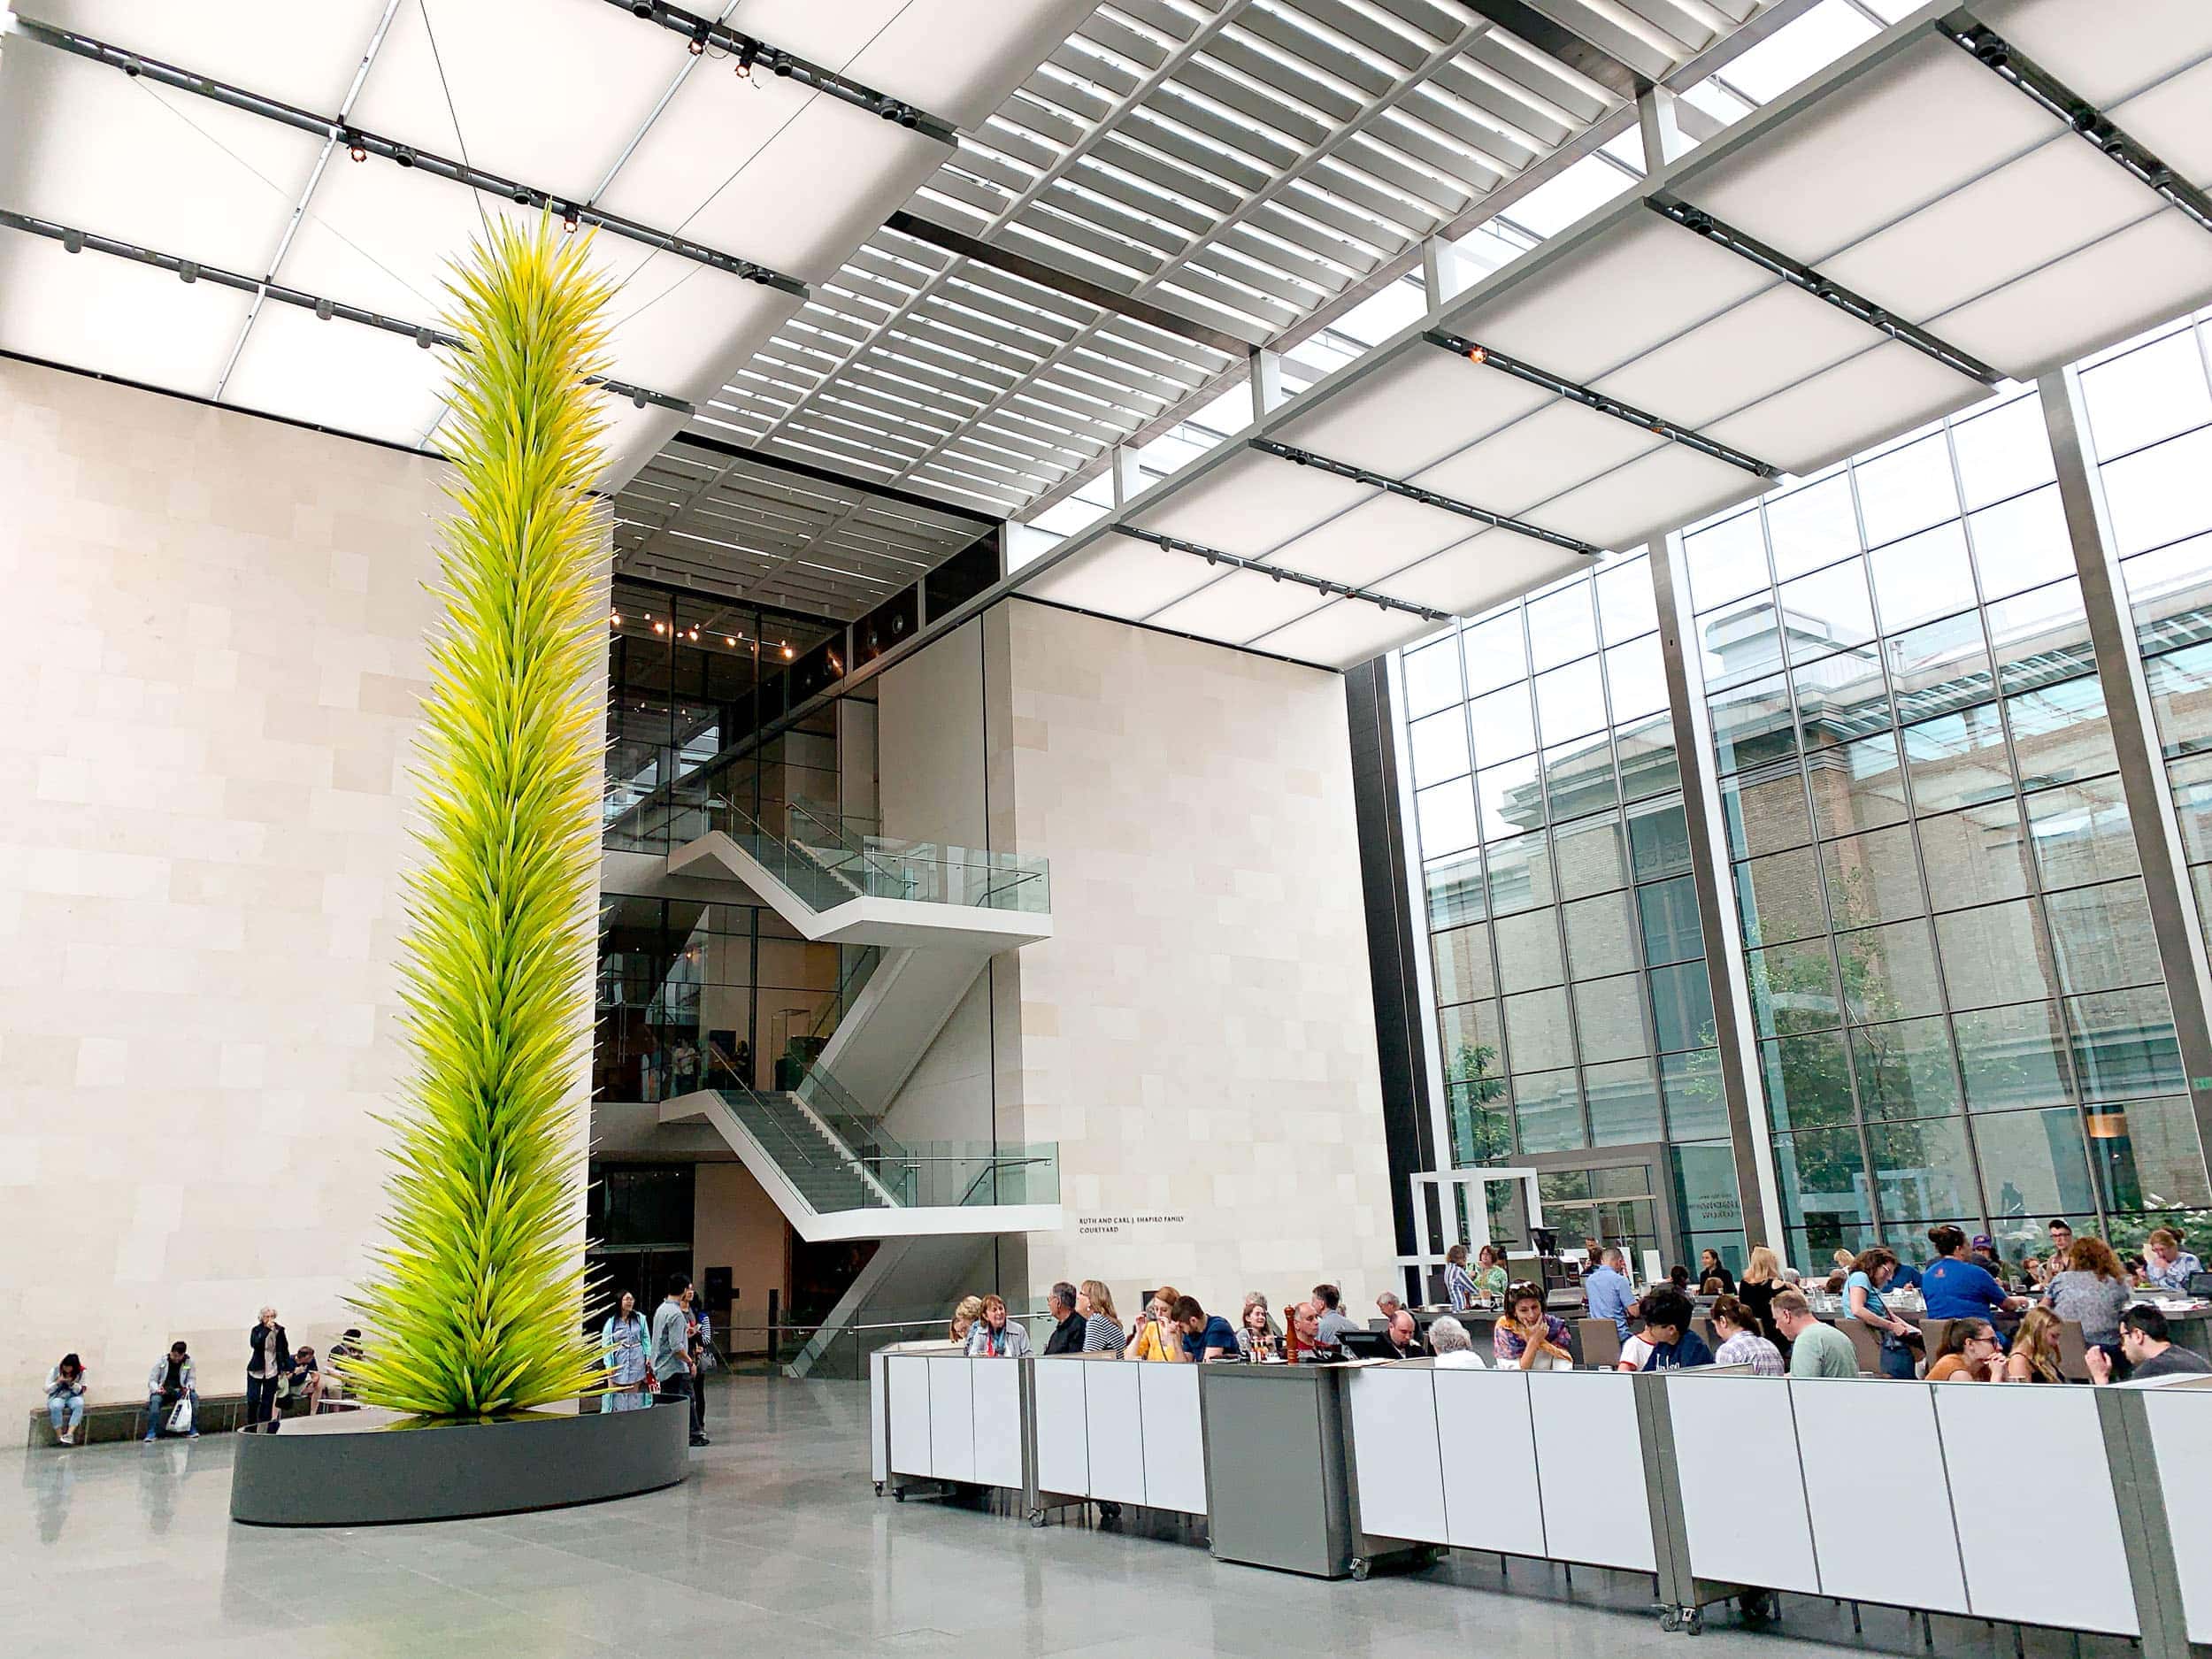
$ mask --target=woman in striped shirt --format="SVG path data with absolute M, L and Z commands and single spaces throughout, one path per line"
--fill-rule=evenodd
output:
M 1086 1321 L 1081 1353 L 1106 1353 L 1119 1356 L 1125 1345 L 1125 1335 L 1118 1321 L 1110 1291 L 1104 1283 L 1094 1279 L 1083 1281 L 1079 1290 L 1076 1307 Z
M 1467 1268 L 1468 1247 L 1463 1243 L 1457 1243 L 1448 1248 L 1444 1275 L 1447 1292 L 1453 1312 L 1463 1311 L 1471 1308 L 1478 1296 L 1478 1285 Z

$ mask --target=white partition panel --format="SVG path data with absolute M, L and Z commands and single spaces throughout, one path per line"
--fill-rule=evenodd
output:
M 1699 1578 L 1815 1594 L 1820 1586 L 1803 1484 L 1799 1473 L 1796 1428 L 1789 1388 L 1777 1379 L 1747 1376 L 1705 1376 L 1691 1370 L 1670 1374 L 1666 1383 L 1691 1571 Z
M 1018 1488 L 1024 1485 L 1024 1431 L 1020 1399 L 1020 1361 L 995 1358 L 970 1361 L 972 1385 L 975 1479 L 988 1486 Z
M 1148 1506 L 1194 1514 L 1208 1512 L 1202 1430 L 1200 1417 L 1198 1366 L 1149 1363 L 1138 1365 L 1142 1425 L 1145 1502 Z
M 2188 1639 L 2193 1643 L 2212 1643 L 2212 1551 L 2202 1545 L 2212 1534 L 2212 1393 L 2195 1389 L 2146 1389 L 2145 1407 L 2177 1565 Z
M 1824 1594 L 1955 1613 L 1969 1610 L 1931 1388 L 1882 1379 L 1791 1380 L 1784 1384 L 1792 1395 L 1810 1521 Z M 1985 1466 L 1991 1506 L 2006 1502 L 2007 1471 L 2035 1456 L 2033 1447 L 2021 1447 L 2001 1463 Z
M 1542 1509 L 1550 1558 L 1648 1571 L 1655 1566 L 1640 1432 L 1630 1376 L 1617 1372 L 1546 1371 L 1526 1374 Z
M 1151 1366 L 1133 1362 L 1094 1362 L 1085 1375 L 1089 1496 L 1100 1500 L 1137 1504 L 1145 1504 L 1145 1466 L 1142 1423 L 1139 1400 L 1140 1373 Z
M 1358 1504 L 1360 1530 L 1371 1535 L 1443 1544 L 1448 1540 L 1435 1391 L 1431 1379 L 1440 1374 L 1426 1368 L 1399 1370 L 1386 1367 L 1362 1369 L 1348 1379 L 1353 1452 L 1351 1477 Z
M 1106 1362 L 1087 1362 L 1065 1356 L 1033 1361 L 1033 1402 L 1037 1484 L 1041 1491 L 1078 1497 L 1090 1496 L 1088 1439 L 1086 1401 L 1086 1373 Z
M 974 1426 L 972 1377 L 973 1362 L 961 1356 L 928 1357 L 931 1461 L 928 1473 L 941 1479 L 972 1482 L 976 1479 Z
M 922 1357 L 894 1355 L 886 1357 L 888 1466 L 892 1472 L 926 1478 L 932 1474 L 929 1361 Z
M 886 1368 L 889 1356 L 879 1350 L 869 1355 L 869 1396 L 871 1435 L 871 1479 L 879 1488 L 889 1476 L 888 1448 L 887 1380 Z
M 1964 1511 L 1958 1535 L 1970 1611 L 1985 1617 L 2128 1635 L 2139 1633 L 2124 1539 L 2093 1389 L 1931 1385 L 1955 1502 Z M 2051 1516 L 2036 1504 L 1995 1501 L 1987 1476 L 2024 1463 L 2033 1470 L 2039 1486 L 2062 1502 L 2066 1543 L 2062 1570 L 2048 1555 Z
M 1542 1557 L 1548 1550 L 1527 1372 L 1441 1369 L 1432 1371 L 1448 1541 L 1451 1546 Z

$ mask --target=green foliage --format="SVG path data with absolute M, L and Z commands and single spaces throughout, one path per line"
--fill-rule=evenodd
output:
M 588 1035 L 598 753 L 592 739 L 603 644 L 594 580 L 603 534 L 587 492 L 601 465 L 601 425 L 583 379 L 603 365 L 606 289 L 585 263 L 585 238 L 559 236 L 544 219 L 532 231 L 497 219 L 450 284 L 454 330 L 468 342 L 452 383 L 453 512 L 442 537 L 442 617 L 434 634 L 420 760 L 424 859 L 410 881 L 403 971 L 406 1029 L 416 1062 L 396 1117 L 388 1242 L 357 1301 L 368 1350 L 347 1372 L 364 1401 L 434 1417 L 478 1417 L 597 1392 L 604 1370 L 579 1319 L 585 1302 L 575 1066 Z

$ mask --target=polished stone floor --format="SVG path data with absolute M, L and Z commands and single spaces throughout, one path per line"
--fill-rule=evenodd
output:
M 1927 1633 L 1899 1612 L 1869 1608 L 1855 1637 L 1847 1608 L 1793 1597 L 1781 1632 L 1743 1629 L 1722 1609 L 1701 1640 L 1661 1632 L 1648 1608 L 1649 1579 L 1583 1571 L 1571 1578 L 1531 1563 L 1463 1555 L 1418 1575 L 1329 1584 L 1216 1563 L 1171 1524 L 1148 1533 L 1074 1525 L 1033 1530 L 1011 1514 L 876 1498 L 866 1476 L 864 1387 L 741 1376 L 717 1383 L 710 1402 L 710 1449 L 694 1454 L 694 1478 L 680 1489 L 585 1509 L 431 1526 L 304 1532 L 241 1528 L 227 1520 L 231 1448 L 227 1440 L 15 1451 L 17 1501 L 0 1511 L 0 1655 L 143 1653 L 170 1659 L 267 1653 L 286 1659 L 554 1658 L 618 1651 L 634 1659 L 726 1655 L 1081 1655 L 1086 1659 L 1301 1659 L 1304 1655 L 1509 1652 L 1523 1659 L 1821 1659 L 1838 1651 L 1921 1655 Z M 1939 1618 L 1935 1652 L 2009 1659 L 2013 1630 Z M 2070 1638 L 2030 1632 L 2032 1659 L 2075 1659 Z

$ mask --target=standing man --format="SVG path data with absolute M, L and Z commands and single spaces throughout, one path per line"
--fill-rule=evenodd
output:
M 687 1308 L 692 1284 L 687 1274 L 672 1274 L 665 1298 L 655 1312 L 651 1330 L 652 1367 L 660 1394 L 691 1398 L 690 1324 Z M 689 1440 L 692 1447 L 703 1447 L 709 1443 L 695 1421 Z
M 687 1314 L 689 1318 L 690 1354 L 693 1363 L 691 1402 L 690 1406 L 692 1432 L 703 1444 L 705 1408 L 704 1393 L 705 1374 L 715 1363 L 710 1318 L 703 1301 L 697 1297 L 695 1291 L 686 1299 Z
M 1623 1342 L 1629 1339 L 1629 1310 L 1633 1300 L 1633 1288 L 1624 1270 L 1626 1262 L 1623 1251 L 1617 1247 L 1603 1249 L 1599 1264 L 1584 1276 L 1589 1317 L 1611 1318 Z
M 1064 1281 L 1054 1284 L 1048 1294 L 1048 1307 L 1056 1323 L 1042 1351 L 1048 1356 L 1080 1354 L 1083 1350 L 1087 1320 L 1076 1311 L 1077 1293 L 1073 1285 Z

